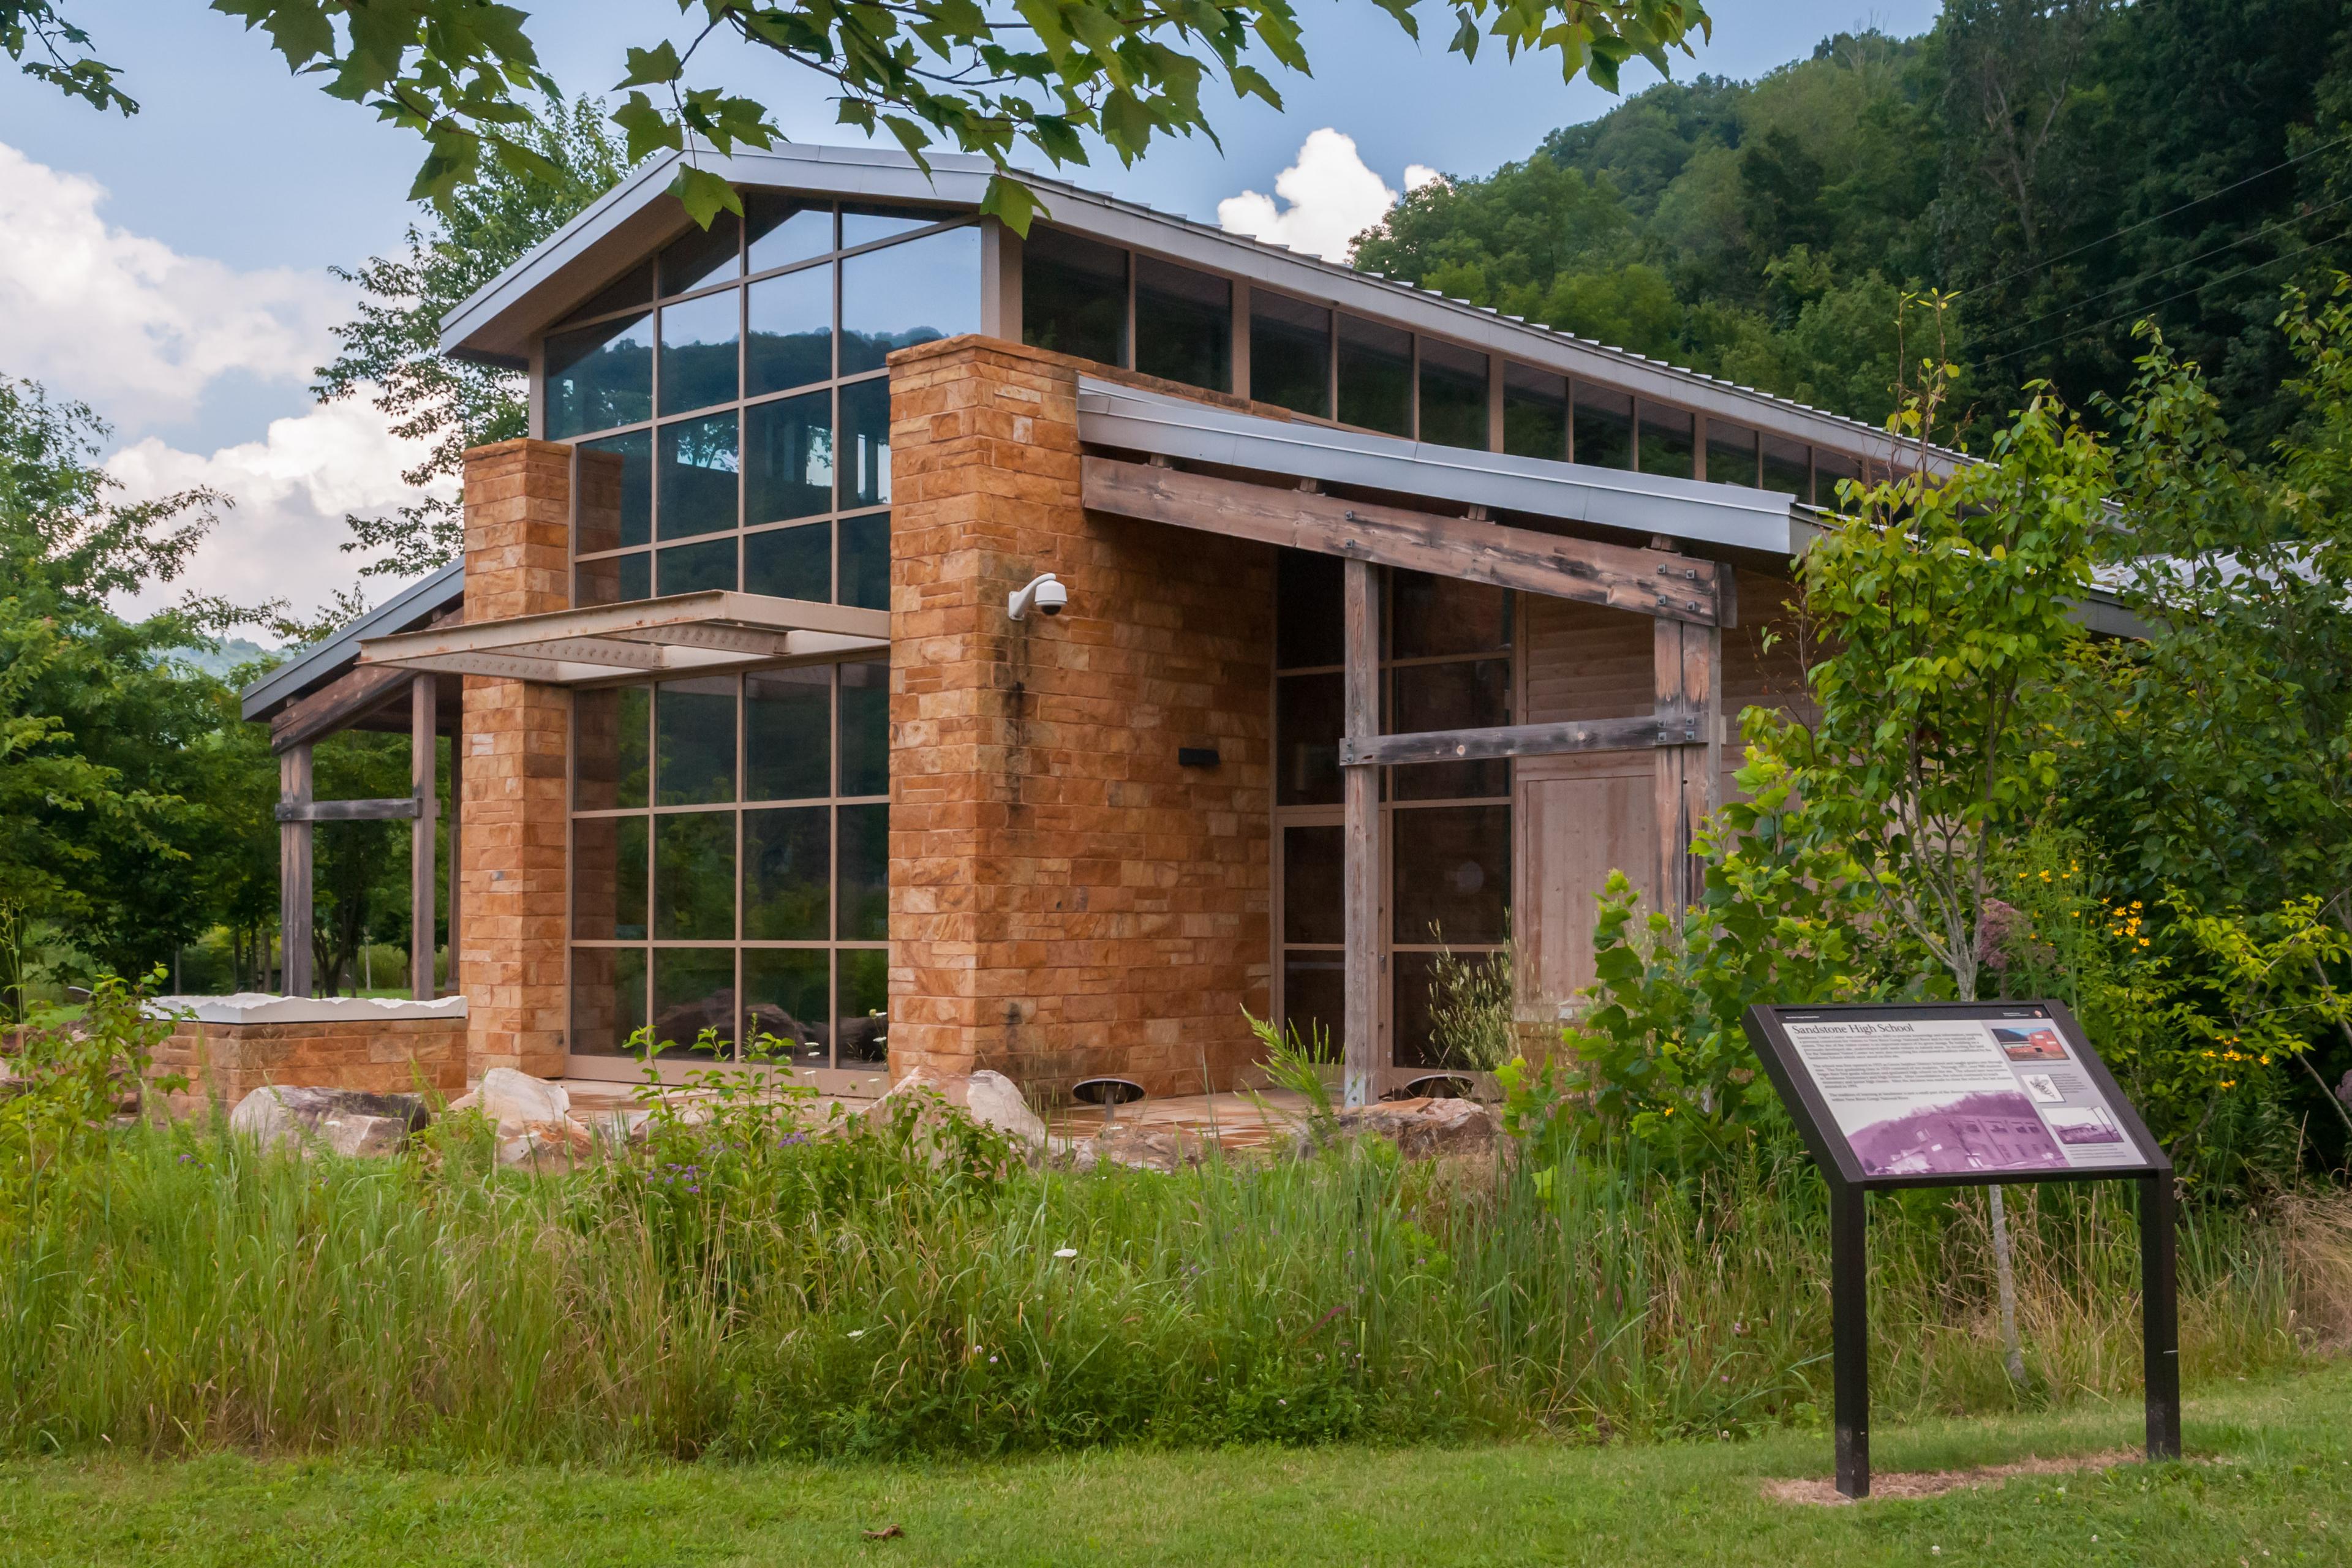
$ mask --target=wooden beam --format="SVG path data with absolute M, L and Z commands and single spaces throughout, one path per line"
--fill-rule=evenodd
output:
M 1382 976 L 1381 972 L 1378 773 L 1361 766 L 1343 772 L 1343 1074 L 1345 1104 L 1361 1107 L 1373 1097 L 1378 1060 L 1377 1032 Z M 1380 581 L 1369 561 L 1356 557 L 1344 566 L 1343 675 L 1343 742 L 1369 742 L 1378 732 Z
M 1698 625 L 1716 625 L 1721 613 L 1718 564 L 1694 557 L 1541 532 L 1090 456 L 1083 459 L 1083 501 L 1091 510 L 1612 607 Z
M 406 671 L 374 667 L 355 666 L 317 689 L 286 705 L 271 721 L 272 751 L 280 752 L 346 728 L 395 700 L 408 679 Z M 462 618 L 462 611 L 453 608 L 432 620 L 430 628 L 453 625 Z
M 307 816 L 287 820 L 282 815 L 290 807 L 306 810 L 312 803 L 312 753 L 308 741 L 279 752 L 281 784 L 280 811 L 281 904 L 280 911 L 281 984 L 287 996 L 309 996 L 312 990 L 312 829 Z
M 1659 909 L 1676 913 L 1698 900 L 1704 892 L 1703 872 L 1690 852 L 1692 834 L 1700 821 L 1720 805 L 1723 734 L 1720 681 L 1721 630 L 1659 621 L 1654 630 L 1654 670 L 1656 712 L 1678 718 L 1693 743 L 1661 745 L 1656 760 L 1655 803 L 1658 834 L 1656 895 Z
M 435 998 L 433 962 L 436 946 L 436 817 L 437 814 L 437 682 L 435 675 L 416 674 L 411 683 L 412 786 L 415 814 L 411 831 L 412 883 L 412 937 L 410 961 L 413 997 L 428 1002 Z
M 462 885 L 464 793 L 463 783 L 463 731 L 461 715 L 460 730 L 452 737 L 448 809 L 446 814 L 446 861 L 447 986 L 452 994 L 460 992 L 461 889 Z
M 1362 741 L 1349 736 L 1341 739 L 1339 761 L 1344 768 L 1552 755 L 1685 745 L 1701 738 L 1696 713 L 1653 714 L 1633 717 L 1377 736 Z
M 282 824 L 312 824 L 323 822 L 408 821 L 419 818 L 429 804 L 413 796 L 293 802 L 282 799 L 276 807 L 276 819 Z

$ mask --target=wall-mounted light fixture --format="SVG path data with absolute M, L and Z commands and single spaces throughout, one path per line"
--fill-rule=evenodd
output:
M 1068 602 L 1067 589 L 1053 573 L 1045 573 L 1035 577 L 1023 587 L 1008 595 L 1008 616 L 1016 621 L 1026 619 L 1033 607 L 1047 616 L 1057 616 Z

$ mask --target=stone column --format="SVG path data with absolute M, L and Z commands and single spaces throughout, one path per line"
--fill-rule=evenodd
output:
M 561 1076 L 565 1055 L 566 773 L 570 696 L 560 687 L 468 675 L 465 678 L 461 769 L 461 872 L 458 984 L 468 1004 L 467 1079 L 476 1082 L 490 1067 L 511 1067 L 541 1077 Z M 520 438 L 470 450 L 465 459 L 466 621 L 479 622 L 569 608 L 570 447 Z
M 1229 1084 L 1254 1054 L 1241 1009 L 1265 1016 L 1268 992 L 1272 549 L 1083 510 L 1076 408 L 1079 361 L 991 339 L 967 336 L 892 355 L 892 626 L 889 1049 L 892 1070 L 993 1068 L 1045 1090 L 1090 1076 L 1116 1073 L 1162 1094 Z M 1071 597 L 1060 616 L 1009 620 L 1006 595 L 1044 570 L 1059 574 Z M 1216 766 L 1182 766 L 1179 747 L 1216 752 Z

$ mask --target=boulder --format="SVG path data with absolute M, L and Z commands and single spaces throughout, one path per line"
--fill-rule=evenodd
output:
M 1072 1168 L 1084 1173 L 1104 1165 L 1166 1173 L 1202 1163 L 1206 1146 L 1172 1131 L 1150 1131 L 1139 1125 L 1114 1125 L 1096 1137 L 1066 1140 Z
M 419 1094 L 377 1093 L 336 1089 L 269 1085 L 248 1093 L 231 1113 L 230 1131 L 252 1137 L 265 1149 L 288 1144 L 303 1150 L 320 1149 L 349 1156 L 387 1155 L 398 1152 L 411 1133 L 427 1125 L 431 1118 Z
M 1416 1099 L 1384 1102 L 1340 1110 L 1338 1119 L 1341 1132 L 1381 1136 L 1394 1142 L 1404 1155 L 1413 1158 L 1486 1154 L 1492 1150 L 1499 1125 L 1492 1110 L 1476 1101 L 1458 1099 Z
M 569 1091 L 561 1084 L 541 1079 L 509 1068 L 489 1068 L 471 1093 L 460 1102 L 453 1102 L 452 1110 L 467 1102 L 493 1122 L 522 1124 L 566 1121 L 571 1110 Z
M 597 1152 L 596 1141 L 588 1129 L 567 1116 L 552 1120 L 524 1121 L 512 1126 L 501 1121 L 496 1153 L 499 1165 L 542 1173 L 569 1171 L 594 1162 Z
M 893 1086 L 867 1108 L 864 1114 L 873 1123 L 886 1122 L 907 1100 L 927 1089 L 936 1093 L 948 1107 L 1005 1134 L 1027 1148 L 1043 1149 L 1047 1143 L 1047 1127 L 1023 1098 L 1018 1087 L 999 1072 L 984 1069 L 969 1074 L 949 1074 L 919 1068 Z

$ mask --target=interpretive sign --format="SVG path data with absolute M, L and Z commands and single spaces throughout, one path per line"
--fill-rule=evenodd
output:
M 2172 1171 L 2168 1160 L 2062 1003 L 2047 1002 L 1749 1008 L 1744 1022 L 1751 1044 L 1829 1182 L 1832 1195 L 1833 1354 L 1840 1492 L 1864 1497 L 1868 1489 L 1865 1199 L 1876 1188 L 2132 1177 L 2140 1184 L 2148 1444 L 2151 1458 L 2179 1457 L 2179 1415 Z

